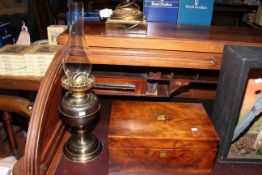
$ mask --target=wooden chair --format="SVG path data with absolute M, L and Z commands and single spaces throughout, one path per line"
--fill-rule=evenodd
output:
M 42 82 L 37 95 L 31 117 L 29 125 L 25 149 L 25 152 L 22 158 L 18 160 L 14 167 L 13 174 L 30 175 L 34 175 L 53 174 L 57 166 L 62 155 L 62 150 L 63 144 L 69 136 L 69 134 L 65 134 L 65 127 L 60 118 L 59 108 L 63 90 L 61 84 L 61 78 L 63 74 L 61 51 L 57 53 L 57 54 L 50 65 L 48 70 Z
M 15 136 L 13 128 L 12 123 L 11 123 L 13 119 L 12 113 L 15 113 L 20 115 L 18 116 L 22 116 L 29 120 L 31 115 L 32 103 L 30 100 L 23 98 L 15 96 L 5 95 L 0 95 L 0 111 L 3 111 L 3 120 L 6 127 L 8 139 L 12 153 L 16 156 L 18 156 L 18 147 Z

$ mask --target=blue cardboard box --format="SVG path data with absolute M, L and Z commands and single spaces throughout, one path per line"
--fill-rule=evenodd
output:
M 12 44 L 14 43 L 14 39 L 12 34 L 11 33 L 10 23 L 6 23 L 0 22 L 0 48 L 7 44 Z
M 144 0 L 144 10 L 143 12 L 146 18 L 146 21 L 151 22 L 170 22 L 175 23 L 177 22 L 177 18 L 179 5 L 179 0 Z
M 212 20 L 213 9 L 214 5 L 214 0 L 180 0 L 179 6 L 178 21 L 177 23 L 179 24 L 183 24 L 202 25 L 210 25 Z

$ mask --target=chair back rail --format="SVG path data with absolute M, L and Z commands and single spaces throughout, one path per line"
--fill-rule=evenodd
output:
M 32 109 L 31 111 L 30 104 L 31 106 L 31 101 L 28 99 L 15 96 L 5 95 L 0 95 L 0 111 L 4 111 L 8 112 L 15 113 L 19 114 L 27 118 L 29 118 L 31 115 Z

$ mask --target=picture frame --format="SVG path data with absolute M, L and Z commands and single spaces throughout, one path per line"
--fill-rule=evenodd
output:
M 236 163 L 240 162 L 247 163 L 253 162 L 254 163 L 262 163 L 262 159 L 242 158 L 229 158 L 228 156 L 230 147 L 232 143 L 232 139 L 236 125 L 237 125 L 240 112 L 250 72 L 257 69 L 262 71 L 262 47 L 238 46 L 225 46 L 223 56 L 218 82 L 217 89 L 216 100 L 215 98 L 212 114 L 212 121 L 220 137 L 220 142 L 218 151 L 217 158 L 219 162 L 232 162 Z

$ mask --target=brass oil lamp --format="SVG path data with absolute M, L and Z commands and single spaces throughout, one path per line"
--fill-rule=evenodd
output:
M 89 49 L 85 42 L 84 31 L 84 22 L 82 19 L 84 12 L 83 3 L 71 1 L 70 6 L 70 11 L 79 14 L 74 17 L 74 21 L 70 20 L 71 22 L 68 42 L 65 48 L 63 56 L 63 63 L 65 75 L 62 79 L 62 85 L 67 91 L 63 97 L 60 106 L 60 111 L 64 122 L 71 127 L 71 136 L 64 146 L 64 155 L 69 159 L 75 162 L 83 163 L 94 160 L 102 152 L 103 146 L 102 142 L 94 135 L 90 133 L 91 130 L 90 125 L 93 129 L 98 119 L 99 115 L 100 105 L 97 97 L 91 90 L 94 80 L 94 78 L 91 74 L 91 70 L 92 66 L 89 61 L 91 54 Z

